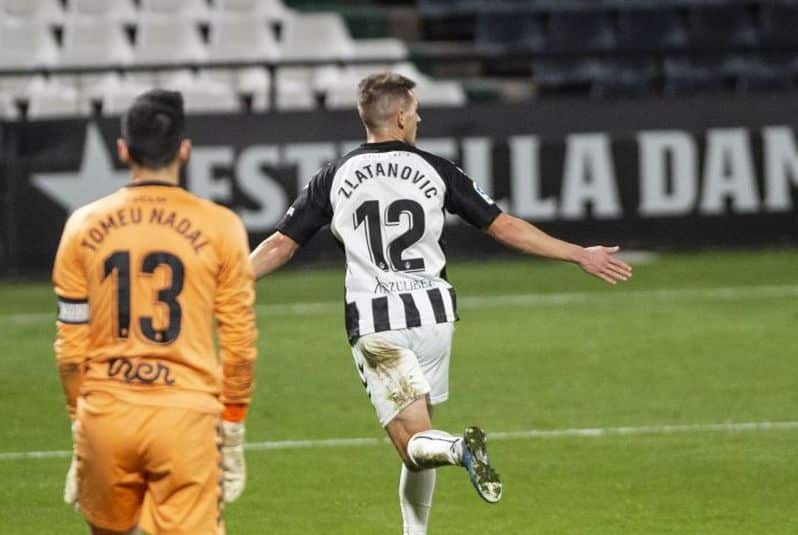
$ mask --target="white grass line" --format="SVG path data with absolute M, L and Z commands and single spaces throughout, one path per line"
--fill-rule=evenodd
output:
M 661 435 L 722 432 L 732 433 L 798 430 L 798 421 L 785 421 L 769 422 L 761 422 L 663 425 L 592 428 L 556 429 L 550 430 L 530 430 L 503 432 L 489 432 L 488 436 L 491 441 L 501 441 L 570 438 L 593 438 L 621 436 Z M 245 449 L 252 451 L 310 449 L 318 448 L 371 447 L 389 443 L 387 438 L 333 438 L 331 439 L 271 441 L 249 443 L 245 444 Z M 32 460 L 70 457 L 73 452 L 65 450 L 49 451 L 6 452 L 0 454 L 0 461 Z
M 614 290 L 606 292 L 575 292 L 508 295 L 466 296 L 458 299 L 458 306 L 462 309 L 471 309 L 495 306 L 559 306 L 573 304 L 584 304 L 614 300 L 688 301 L 697 299 L 715 301 L 725 301 L 747 299 L 793 298 L 798 296 L 798 285 L 762 285 L 758 286 L 637 290 Z M 317 314 L 337 314 L 343 312 L 343 303 L 338 302 L 325 302 L 264 305 L 256 305 L 257 314 L 264 316 L 299 316 Z M 55 313 L 20 313 L 0 315 L 0 324 L 23 325 L 37 323 L 43 321 L 55 321 Z
M 798 421 L 785 421 L 781 422 L 718 423 L 714 424 L 642 426 L 638 427 L 590 428 L 561 429 L 557 430 L 535 430 L 488 433 L 490 439 L 494 441 L 528 439 L 561 438 L 572 437 L 588 438 L 614 436 L 663 435 L 710 432 L 730 432 L 735 433 L 780 430 L 798 430 Z

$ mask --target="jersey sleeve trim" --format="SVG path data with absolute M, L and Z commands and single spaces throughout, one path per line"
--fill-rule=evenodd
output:
M 302 246 L 306 244 L 321 228 L 330 223 L 333 214 L 330 198 L 330 193 L 335 172 L 336 166 L 328 165 L 317 173 L 300 193 L 292 205 L 277 225 L 276 230 L 286 235 Z
M 421 150 L 415 149 L 416 153 L 426 159 L 435 169 L 442 178 L 446 185 L 445 205 L 446 210 L 459 216 L 475 227 L 483 230 L 490 226 L 502 211 L 488 194 L 482 190 L 478 183 L 470 177 L 452 162 L 439 156 Z

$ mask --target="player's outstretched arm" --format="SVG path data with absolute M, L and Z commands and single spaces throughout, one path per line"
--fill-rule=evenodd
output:
M 504 244 L 525 253 L 570 262 L 577 264 L 587 273 L 601 279 L 610 284 L 628 280 L 632 275 L 632 268 L 614 255 L 620 250 L 617 246 L 613 247 L 595 246 L 586 248 L 552 237 L 533 225 L 523 220 L 507 214 L 501 213 L 488 227 L 487 232 L 491 237 Z
M 250 259 L 256 279 L 259 279 L 275 271 L 291 259 L 300 245 L 290 237 L 278 231 L 277 231 L 261 242 L 250 255 Z

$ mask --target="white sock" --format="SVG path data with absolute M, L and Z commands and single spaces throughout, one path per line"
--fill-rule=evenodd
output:
M 419 469 L 427 469 L 447 465 L 460 465 L 462 461 L 463 447 L 463 442 L 462 438 L 451 435 L 443 431 L 435 430 L 427 430 L 413 435 L 408 442 L 407 449 L 407 454 L 411 462 Z
M 403 535 L 426 535 L 430 510 L 432 505 L 432 500 L 436 479 L 436 471 L 431 469 L 414 472 L 410 471 L 403 463 L 399 485 L 399 494 L 400 504 L 403 520 Z

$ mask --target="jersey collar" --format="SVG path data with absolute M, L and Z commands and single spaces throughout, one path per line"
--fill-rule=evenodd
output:
M 363 143 L 360 148 L 369 149 L 406 149 L 411 147 L 410 145 L 402 141 L 396 140 L 389 140 L 391 141 L 386 141 L 370 143 Z
M 135 187 L 150 186 L 179 187 L 179 185 L 173 183 L 156 180 L 141 180 L 129 183 L 124 187 L 133 188 Z

